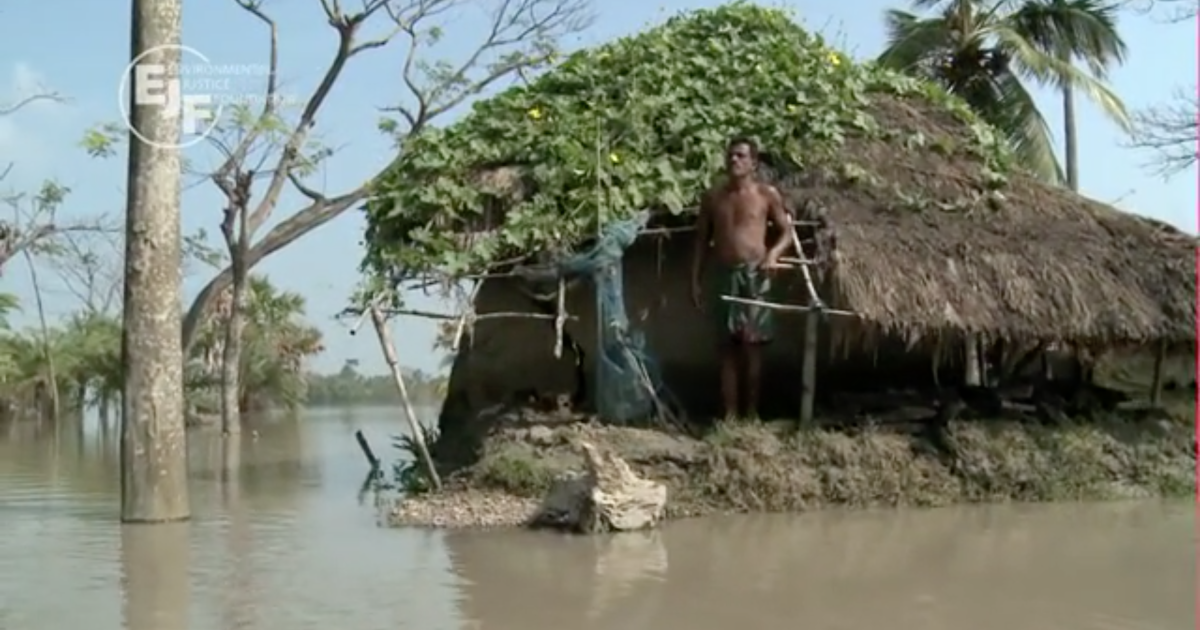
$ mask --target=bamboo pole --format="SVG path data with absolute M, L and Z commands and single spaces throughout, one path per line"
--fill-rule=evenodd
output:
M 973 333 L 968 333 L 964 339 L 965 364 L 964 365 L 964 381 L 967 386 L 976 387 L 981 386 L 979 347 L 979 336 Z
M 1150 394 L 1150 401 L 1153 406 L 1158 406 L 1161 404 L 1164 380 L 1163 375 L 1163 371 L 1166 355 L 1166 342 L 1161 342 L 1157 345 L 1153 371 L 1153 375 Z
M 814 404 L 817 370 L 817 358 L 819 323 L 819 311 L 815 308 L 811 308 L 805 316 L 805 326 L 803 342 L 803 350 L 801 384 L 800 423 L 801 427 L 811 425 L 814 418 Z
M 441 491 L 442 484 L 424 438 L 424 434 L 411 403 L 404 380 L 393 340 L 385 318 L 381 309 L 378 305 L 372 305 L 370 309 L 370 315 L 377 334 L 380 345 L 393 376 L 396 385 L 402 400 L 408 424 L 433 487 L 437 491 Z
M 801 427 L 810 426 L 814 419 L 814 405 L 816 381 L 819 320 L 822 313 L 832 313 L 824 309 L 824 305 L 816 289 L 810 269 L 814 262 L 807 258 L 793 218 L 788 228 L 797 259 L 786 261 L 800 266 L 809 298 L 809 303 L 805 317 L 805 326 L 802 350 L 801 394 L 799 423 Z M 837 314 L 853 315 L 855 314 L 839 312 Z
M 555 336 L 554 355 L 555 359 L 561 359 L 563 351 L 563 347 L 564 327 L 568 317 L 566 310 L 566 279 L 560 276 L 558 283 L 557 294 L 557 304 L 555 320 Z
M 816 307 L 809 305 L 804 306 L 784 304 L 761 300 L 725 295 L 719 297 L 725 301 L 756 306 L 782 312 L 795 313 L 813 313 L 860 318 L 861 316 L 857 313 L 849 311 Z
M 475 315 L 475 302 L 479 292 L 483 286 L 483 281 L 477 281 L 467 298 L 467 301 L 462 314 L 458 322 L 451 348 L 451 352 L 457 354 L 460 349 L 463 336 L 468 327 L 468 323 L 474 319 Z

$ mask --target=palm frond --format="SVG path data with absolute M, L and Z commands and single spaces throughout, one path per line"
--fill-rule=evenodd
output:
M 885 21 L 888 34 L 888 45 L 878 58 L 878 62 L 884 66 L 903 71 L 910 71 L 920 67 L 950 52 L 950 30 L 945 20 L 941 18 L 920 19 L 916 15 L 898 10 L 890 10 L 885 13 Z
M 1008 137 L 1015 151 L 1027 169 L 1046 181 L 1061 183 L 1066 179 L 1055 153 L 1051 130 L 1041 113 L 1032 95 L 1014 73 L 1005 73 L 995 78 L 994 85 L 997 94 L 996 109 L 989 113 L 988 120 Z
M 1111 66 L 1123 64 L 1129 51 L 1117 27 L 1117 8 L 1110 3 L 1094 0 L 1028 0 L 1008 18 L 1016 30 L 1021 32 L 1032 42 L 1047 52 L 1082 62 L 1093 76 L 1103 79 Z

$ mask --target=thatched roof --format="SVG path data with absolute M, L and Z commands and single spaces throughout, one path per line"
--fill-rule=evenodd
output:
M 819 170 L 789 177 L 768 172 L 804 217 L 825 222 L 817 238 L 836 295 L 825 297 L 887 330 L 915 336 L 941 332 L 979 332 L 1000 337 L 1098 343 L 1191 342 L 1195 341 L 1197 239 L 1167 224 L 1119 210 L 1019 172 L 1011 173 L 999 196 L 987 196 L 986 170 L 981 160 L 961 153 L 920 150 L 898 153 L 895 146 L 882 140 L 848 138 L 846 151 L 875 183 L 849 182 L 837 173 Z M 888 127 L 954 144 L 967 131 L 963 124 L 918 101 L 879 96 L 874 104 L 876 114 Z M 521 169 L 505 166 L 478 174 L 498 194 L 517 201 L 530 191 Z M 942 211 L 938 206 L 961 204 L 965 198 L 978 198 L 973 207 Z
M 824 210 L 829 227 L 820 234 L 841 305 L 887 328 L 918 333 L 948 328 L 1003 336 L 1097 342 L 1191 341 L 1195 339 L 1196 238 L 1162 223 L 1124 212 L 1015 172 L 1002 191 L 1003 199 L 981 202 L 978 208 L 964 213 L 904 207 L 905 203 L 859 186 L 842 185 L 826 174 L 794 179 L 787 188 L 797 206 Z M 983 166 L 976 160 L 924 150 L 898 154 L 892 145 L 855 138 L 846 149 L 864 168 L 891 186 L 921 197 L 931 206 L 982 190 Z M 915 103 L 883 98 L 876 103 L 878 114 L 897 128 L 923 131 L 926 135 L 954 137 L 963 130 Z
M 682 210 L 702 194 L 730 135 L 754 132 L 781 171 L 803 171 L 779 184 L 802 204 L 825 209 L 829 227 L 820 233 L 840 303 L 883 327 L 919 335 L 951 329 L 1014 337 L 1105 343 L 1195 339 L 1195 238 L 1032 179 L 1015 165 L 1005 143 L 962 102 L 934 86 L 867 64 L 854 64 L 778 11 L 737 3 L 681 16 L 639 35 L 575 54 L 531 84 L 478 103 L 472 113 L 446 129 L 413 138 L 400 162 L 375 185 L 380 193 L 368 208 L 368 265 L 382 268 L 470 270 L 516 256 L 575 247 L 605 222 L 645 209 L 662 210 L 675 221 L 690 221 Z

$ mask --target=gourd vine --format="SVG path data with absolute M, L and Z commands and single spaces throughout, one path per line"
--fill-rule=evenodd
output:
M 682 14 L 642 33 L 571 54 L 535 80 L 476 103 L 467 115 L 447 127 L 428 130 L 410 139 L 394 167 L 374 183 L 374 194 L 366 209 L 368 223 L 364 271 L 375 278 L 432 274 L 451 277 L 483 273 L 522 254 L 569 251 L 596 235 L 599 227 L 645 209 L 677 215 L 687 213 L 720 168 L 725 145 L 731 136 L 751 136 L 789 169 L 823 168 L 856 185 L 879 185 L 869 171 L 841 151 L 848 137 L 876 137 L 907 151 L 922 150 L 948 155 L 967 152 L 982 163 L 992 190 L 1001 188 L 1012 160 L 1006 144 L 962 102 L 935 85 L 867 63 L 856 63 L 801 27 L 784 11 L 740 3 Z M 880 94 L 922 101 L 956 119 L 967 132 L 954 140 L 885 127 L 873 113 L 873 98 Z M 608 152 L 597 160 L 598 143 Z

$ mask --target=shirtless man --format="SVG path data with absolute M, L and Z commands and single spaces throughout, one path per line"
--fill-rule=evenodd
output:
M 758 150 L 754 142 L 744 138 L 734 138 L 726 148 L 726 181 L 706 192 L 702 199 L 696 224 L 692 278 L 692 297 L 697 308 L 704 310 L 702 280 L 706 252 L 712 245 L 717 262 L 717 283 L 713 300 L 719 319 L 721 343 L 721 391 L 727 419 L 739 417 L 739 368 L 744 364 L 746 380 L 745 391 L 748 415 L 755 416 L 758 410 L 763 346 L 772 340 L 772 313 L 770 309 L 722 300 L 722 295 L 758 300 L 768 298 L 771 271 L 778 266 L 779 259 L 791 245 L 790 218 L 781 195 L 776 188 L 757 180 Z M 773 224 L 778 234 L 768 248 L 767 238 L 769 223 Z

